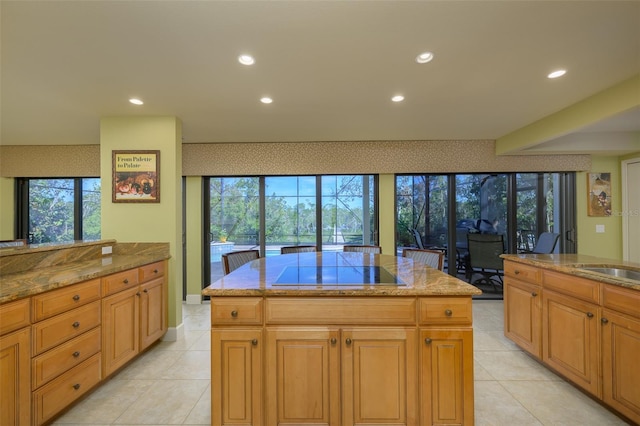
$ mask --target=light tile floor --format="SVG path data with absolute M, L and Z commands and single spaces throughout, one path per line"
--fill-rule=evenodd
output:
M 57 420 L 55 425 L 210 425 L 210 360 L 209 305 L 183 305 L 185 337 L 177 342 L 161 342 L 121 371 Z M 475 425 L 555 425 L 598 425 L 627 425 L 622 420 L 529 357 L 503 336 L 503 302 L 498 300 L 474 300 L 475 387 Z

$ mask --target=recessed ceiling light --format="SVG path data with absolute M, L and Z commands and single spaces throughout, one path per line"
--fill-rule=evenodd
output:
M 269 97 L 262 97 L 260 100 L 261 102 L 265 104 L 269 104 L 273 102 L 273 99 Z
M 404 100 L 404 96 L 400 95 L 396 95 L 391 98 L 391 100 L 394 102 L 400 102 Z
M 143 101 L 137 98 L 131 98 L 130 97 L 129 102 L 135 105 L 143 105 L 144 103 Z
M 552 79 L 560 77 L 566 74 L 566 70 L 562 69 L 551 72 L 547 77 L 550 79 Z
M 434 53 L 426 51 L 420 54 L 415 59 L 417 63 L 422 64 L 430 62 L 434 57 Z
M 246 65 L 252 65 L 255 63 L 255 59 L 250 55 L 243 54 L 238 57 L 238 60 L 241 64 Z

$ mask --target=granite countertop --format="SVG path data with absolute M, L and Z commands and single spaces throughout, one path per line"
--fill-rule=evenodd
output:
M 414 263 L 412 259 L 388 255 L 378 255 L 362 253 L 327 252 L 302 253 L 265 257 L 247 263 L 203 290 L 201 294 L 209 296 L 417 296 L 470 296 L 483 293 L 478 288 L 440 271 L 421 264 Z M 279 280 L 286 268 L 322 268 L 326 275 L 343 268 L 376 267 L 380 267 L 402 281 L 398 284 L 360 284 L 356 283 L 332 284 L 319 284 L 313 283 L 301 284 L 294 282 L 282 284 Z
M 80 282 L 108 275 L 170 258 L 168 243 L 117 243 L 113 241 L 101 241 L 93 243 L 65 244 L 56 249 L 49 247 L 45 249 L 37 247 L 33 250 L 29 249 L 15 250 L 12 255 L 0 256 L 0 304 L 27 297 Z M 103 256 L 100 249 L 106 245 L 110 245 L 113 251 L 112 255 Z
M 635 290 L 640 291 L 640 281 L 619 277 L 609 275 L 597 272 L 585 270 L 579 268 L 590 267 L 621 268 L 628 269 L 640 272 L 640 264 L 633 262 L 623 261 L 593 256 L 574 254 L 505 254 L 500 256 L 507 260 L 568 274 L 609 284 L 617 285 Z

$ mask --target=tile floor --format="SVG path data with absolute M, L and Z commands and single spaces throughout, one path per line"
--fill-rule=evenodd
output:
M 198 305 L 185 305 L 183 310 L 185 338 L 176 342 L 161 342 L 124 369 L 57 420 L 55 425 L 210 425 L 210 365 L 209 304 Z M 499 300 L 474 300 L 475 386 L 475 401 L 476 425 L 581 425 L 625 425 L 625 422 L 533 360 L 503 336 L 503 302 Z

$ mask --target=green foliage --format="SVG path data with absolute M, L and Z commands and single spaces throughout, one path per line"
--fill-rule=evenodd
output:
M 33 236 L 33 243 L 64 242 L 73 241 L 74 235 L 73 179 L 34 179 L 29 181 L 29 231 Z

